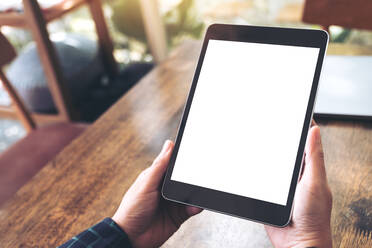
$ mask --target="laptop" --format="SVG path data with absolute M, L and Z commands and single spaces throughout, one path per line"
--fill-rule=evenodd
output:
M 315 117 L 328 117 L 348 119 L 372 119 L 372 56 L 326 56 L 323 67 L 322 75 L 319 83 L 319 87 L 314 112 Z

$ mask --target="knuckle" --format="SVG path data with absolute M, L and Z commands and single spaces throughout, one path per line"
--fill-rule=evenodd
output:
M 324 162 L 325 156 L 323 149 L 320 148 L 318 152 L 319 159 L 323 160 Z
M 153 162 L 153 166 L 157 167 L 157 166 L 161 165 L 164 161 L 165 160 L 161 157 L 157 157 Z
M 320 194 L 324 191 L 323 186 L 322 184 L 318 183 L 312 183 L 309 185 L 309 189 L 313 192 L 314 192 L 319 195 Z
M 152 166 L 156 166 L 160 164 L 161 159 L 160 158 L 156 158 L 153 162 Z
M 329 204 L 332 205 L 333 201 L 333 195 L 331 189 L 330 190 L 329 186 L 327 186 L 325 194 Z
M 140 179 L 144 178 L 148 175 L 149 171 L 149 168 L 146 168 L 146 169 L 142 171 L 139 175 L 139 177 Z

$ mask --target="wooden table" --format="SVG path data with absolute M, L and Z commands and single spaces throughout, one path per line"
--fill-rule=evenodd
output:
M 187 42 L 173 52 L 170 57 L 158 66 L 120 100 L 82 135 L 65 149 L 0 209 L 0 247 L 51 247 L 60 244 L 79 232 L 105 217 L 113 214 L 120 201 L 122 196 L 143 168 L 149 165 L 159 151 L 165 139 L 174 137 L 181 115 L 200 49 L 199 42 Z M 328 176 L 334 196 L 334 208 L 332 214 L 332 224 L 335 247 L 371 247 L 372 169 L 372 123 L 367 123 L 332 121 L 323 122 L 321 126 Z M 238 219 L 205 211 L 182 226 L 181 230 L 163 246 L 169 247 L 271 247 L 261 225 Z M 259 236 L 262 240 L 257 244 Z

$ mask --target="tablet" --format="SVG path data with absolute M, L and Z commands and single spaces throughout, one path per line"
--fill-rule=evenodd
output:
M 304 156 L 304 148 L 313 113 L 313 109 L 323 60 L 328 42 L 328 36 L 326 31 L 299 29 L 213 24 L 207 31 L 176 139 L 174 148 L 165 177 L 162 192 L 163 196 L 169 200 L 277 226 L 286 226 L 290 220 L 294 196 Z

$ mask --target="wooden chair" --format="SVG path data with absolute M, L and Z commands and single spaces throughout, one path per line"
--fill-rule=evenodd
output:
M 117 66 L 113 54 L 113 46 L 104 17 L 101 4 L 101 0 L 65 0 L 51 7 L 42 10 L 36 0 L 23 0 L 23 13 L 15 12 L 8 12 L 0 13 L 0 26 L 10 26 L 20 28 L 26 28 L 30 30 L 36 43 L 42 65 L 45 72 L 49 88 L 59 115 L 52 119 L 49 115 L 35 115 L 36 119 L 45 122 L 65 120 L 63 121 L 78 120 L 79 116 L 77 112 L 72 106 L 70 95 L 63 78 L 60 64 L 57 58 L 56 52 L 52 43 L 49 38 L 47 27 L 48 23 L 81 6 L 87 4 L 94 21 L 99 41 L 100 49 L 106 69 L 113 77 L 117 72 Z M 5 107 L 0 107 L 0 113 L 4 116 L 10 117 L 14 116 L 14 112 Z
M 346 0 L 306 0 L 305 2 L 302 20 L 307 23 L 316 24 L 321 25 L 327 31 L 331 25 L 337 25 L 348 28 L 364 29 L 368 30 L 372 30 L 372 1 L 368 0 L 352 0 L 354 1 Z
M 337 25 L 349 28 L 372 30 L 372 22 L 371 20 L 372 2 L 368 0 L 357 0 L 353 1 L 345 0 L 306 0 L 302 3 L 292 3 L 285 6 L 279 13 L 276 19 L 279 22 L 296 23 L 303 22 L 311 24 L 321 25 L 324 30 L 329 31 L 329 27 L 332 25 Z M 328 54 L 337 55 L 372 55 L 372 47 L 354 44 L 335 43 L 331 43 L 327 51 Z
M 140 4 L 142 16 L 144 24 L 146 36 L 149 44 L 150 49 L 156 63 L 162 62 L 167 56 L 168 51 L 167 50 L 166 32 L 165 27 L 162 21 L 159 11 L 158 0 L 152 0 L 151 1 L 145 0 L 140 0 Z
M 8 149 L 4 153 L 0 154 L 0 205 L 6 201 L 10 197 L 24 184 L 29 180 L 49 161 L 54 158 L 56 154 L 72 140 L 84 131 L 86 125 L 81 124 L 63 123 L 56 123 L 37 128 L 33 119 L 29 113 L 16 92 L 6 77 L 2 69 L 4 65 L 10 63 L 16 55 L 15 51 L 12 46 L 5 37 L 0 32 L 0 79 L 4 87 L 12 100 L 16 112 L 28 132 L 27 136 L 19 141 Z

